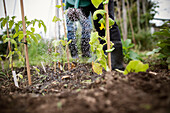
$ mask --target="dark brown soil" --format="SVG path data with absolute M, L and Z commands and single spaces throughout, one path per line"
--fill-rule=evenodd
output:
M 105 72 L 101 75 L 98 75 L 92 72 L 91 65 L 87 64 L 75 64 L 75 66 L 72 70 L 68 71 L 61 71 L 58 67 L 56 73 L 53 72 L 53 68 L 46 66 L 47 72 L 46 74 L 41 68 L 39 73 L 35 68 L 31 68 L 32 79 L 33 85 L 27 87 L 27 81 L 26 72 L 21 74 L 25 75 L 23 80 L 22 78 L 19 83 L 20 88 L 15 87 L 12 78 L 7 79 L 4 77 L 0 79 L 0 113 L 170 113 L 170 72 L 166 67 L 162 66 L 156 66 L 146 72 L 137 73 L 131 73 L 126 76 L 114 71 L 110 72 Z M 15 69 L 17 73 L 24 72 L 24 67 L 19 69 Z

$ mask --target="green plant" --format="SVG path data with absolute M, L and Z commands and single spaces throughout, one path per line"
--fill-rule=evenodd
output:
M 9 55 L 8 53 L 7 58 L 9 58 L 10 64 L 9 66 L 11 67 L 12 63 L 12 56 L 15 54 L 19 55 L 18 56 L 19 61 L 25 62 L 24 61 L 24 59 L 21 53 L 21 51 L 19 51 L 18 47 L 18 43 L 31 44 L 33 40 L 36 44 L 38 44 L 38 40 L 42 38 L 41 37 L 38 33 L 35 33 L 35 27 L 34 29 L 35 23 L 38 23 L 38 26 L 40 29 L 42 25 L 44 28 L 45 33 L 46 31 L 46 27 L 43 21 L 41 20 L 33 19 L 35 20 L 28 21 L 26 17 L 25 16 L 26 26 L 26 34 L 23 34 L 22 27 L 22 21 L 15 22 L 14 20 L 16 17 L 14 16 L 10 18 L 8 15 L 6 18 L 0 18 L 1 29 L 3 29 L 7 23 L 9 26 L 9 32 L 11 31 L 8 38 L 7 34 L 5 34 L 2 36 L 3 40 L 3 43 L 7 43 L 6 42 L 10 41 L 11 44 L 14 44 L 15 48 L 14 46 L 14 51 L 9 51 Z M 26 43 L 22 41 L 25 35 L 26 37 L 27 43 Z M 12 28 L 16 29 L 15 30 L 15 33 L 12 33 Z M 18 42 L 17 43 L 16 39 L 17 37 Z M 30 30 L 28 29 L 29 27 L 30 29 Z
M 69 45 L 70 44 L 72 40 L 71 40 L 68 42 L 67 42 L 64 40 L 53 40 L 52 44 L 53 44 L 54 47 L 60 47 L 61 49 L 61 53 L 63 54 L 61 54 L 58 52 L 55 53 L 54 51 L 52 54 L 54 58 L 53 61 L 58 62 L 58 61 L 63 62 L 64 65 L 67 61 L 66 56 L 67 52 L 66 54 L 67 50 L 66 52 L 66 45 Z M 62 55 L 62 57 L 59 57 L 59 55 Z
M 170 68 L 170 29 L 169 27 L 165 27 L 165 28 L 160 30 L 159 32 L 155 32 L 154 35 L 159 36 L 160 39 L 158 43 L 157 44 L 158 48 L 157 49 L 153 49 L 152 51 L 147 53 L 147 55 L 151 55 L 156 53 L 160 53 L 158 57 L 159 58 L 166 62 L 168 65 L 169 70 Z
M 89 44 L 91 45 L 91 51 L 96 54 L 97 58 L 93 63 L 92 61 L 92 65 L 93 71 L 97 73 L 98 74 L 102 74 L 102 68 L 104 68 L 107 72 L 109 69 L 107 63 L 107 57 L 104 52 L 103 50 L 103 46 L 108 43 L 107 42 L 106 38 L 103 38 L 98 35 L 98 32 L 93 32 L 92 31 L 90 40 Z M 106 43 L 102 44 L 100 44 L 99 38 L 106 41 Z M 115 49 L 113 48 L 112 47 L 113 47 L 113 43 L 111 46 L 111 48 L 113 49 L 109 50 L 112 51 Z
M 145 71 L 149 68 L 149 64 L 143 64 L 141 61 L 137 60 L 133 60 L 131 61 L 130 61 L 128 65 L 127 65 L 125 70 L 123 71 L 121 71 L 117 69 L 116 70 L 124 74 L 125 75 L 126 75 L 131 72 L 136 72 L 134 73 L 143 72 L 147 72 Z
M 96 54 L 97 58 L 93 63 L 92 61 L 92 65 L 93 71 L 97 73 L 98 74 L 102 74 L 102 70 L 103 68 L 107 71 L 109 71 L 110 70 L 108 66 L 107 61 L 108 60 L 106 55 L 105 54 L 103 50 L 103 46 L 107 44 L 107 40 L 105 35 L 105 37 L 100 37 L 98 34 L 98 32 L 92 32 L 91 35 L 89 44 L 91 45 L 91 51 Z M 96 20 L 98 19 L 98 16 L 96 15 L 100 14 L 103 18 L 100 19 L 98 23 L 102 24 L 101 25 L 100 30 L 105 29 L 106 32 L 106 15 L 105 17 L 106 11 L 102 9 L 98 9 L 100 10 L 96 10 L 93 15 L 93 19 Z M 91 0 L 93 5 L 97 8 L 98 8 L 101 3 L 106 4 L 108 3 L 108 0 Z M 109 27 L 111 27 L 115 22 L 110 17 L 109 20 Z M 111 49 L 105 51 L 106 53 L 111 52 L 115 49 L 113 48 L 112 47 L 113 47 L 113 43 L 111 43 L 111 48 L 110 46 Z M 106 41 L 105 42 L 104 44 L 100 44 L 99 37 L 102 40 Z
M 125 62 L 129 62 L 131 60 L 142 60 L 142 58 L 135 52 L 131 50 L 134 46 L 134 45 L 131 40 L 132 39 L 128 39 L 124 41 L 122 40 L 123 49 L 123 53 Z

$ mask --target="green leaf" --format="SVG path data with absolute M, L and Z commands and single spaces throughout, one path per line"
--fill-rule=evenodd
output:
M 4 20 L 4 17 L 2 17 L 1 19 L 0 17 L 0 22 Z
M 52 55 L 56 57 L 61 54 L 59 53 L 57 53 L 53 52 Z
M 92 67 L 94 72 L 98 74 L 102 74 L 102 69 L 103 69 L 101 65 L 102 64 L 92 62 Z
M 57 8 L 60 8 L 62 6 L 60 5 L 56 5 Z
M 168 57 L 166 61 L 166 63 L 170 64 L 170 57 Z
M 15 16 L 10 17 L 12 18 L 13 21 L 16 17 L 17 16 Z
M 7 21 L 7 19 L 3 19 L 2 23 L 0 24 L 4 27 L 6 25 Z
M 16 75 L 21 79 L 23 79 L 23 74 L 22 76 L 20 73 Z
M 2 38 L 4 41 L 6 39 L 7 35 L 3 35 Z
M 55 16 L 54 15 L 52 22 L 62 21 L 61 20 L 61 19 Z
M 105 10 L 99 9 L 100 10 L 96 10 L 93 15 L 93 19 L 96 20 L 98 19 L 97 15 L 100 14 L 104 16 L 104 14 L 107 12 Z
M 115 21 L 113 19 L 109 18 L 109 26 L 111 26 L 115 24 Z
M 14 22 L 15 21 L 11 20 L 9 22 L 9 29 L 11 29 L 14 24 Z
M 15 26 L 15 31 L 18 32 L 19 30 L 19 24 L 16 23 Z
M 138 60 L 132 60 L 134 61 L 130 61 L 128 65 L 127 65 L 125 70 L 124 73 L 125 75 L 131 72 L 137 72 L 135 73 L 142 72 L 146 72 L 146 71 L 149 67 L 149 65 L 148 64 L 144 64 L 140 61 Z
M 45 34 L 47 30 L 46 26 L 42 20 L 40 20 L 40 21 L 44 28 L 44 29 Z
M 30 35 L 32 39 L 33 39 L 36 44 L 38 44 L 38 40 L 37 39 L 34 35 Z
M 111 52 L 116 48 L 114 48 L 106 50 L 107 54 L 109 52 Z
M 38 26 L 40 29 L 41 27 L 41 21 L 39 21 Z
M 10 39 L 10 42 L 15 45 L 16 48 L 17 44 L 17 43 L 14 39 Z
M 7 42 L 10 41 L 10 38 L 6 38 L 4 41 L 5 44 Z
M 91 0 L 92 4 L 96 7 L 94 8 L 98 8 L 99 6 L 103 1 L 104 0 Z
M 21 41 L 24 37 L 24 34 L 19 34 L 18 41 L 21 42 Z
M 130 50 L 129 53 L 129 57 L 133 60 L 138 60 L 139 55 L 133 51 Z
M 98 39 L 99 35 L 98 36 L 98 32 L 92 32 L 91 35 L 89 44 L 91 45 L 91 51 L 94 52 L 95 51 L 97 47 L 100 43 Z
M 60 42 L 60 40 L 53 40 L 52 43 L 53 46 L 55 47 L 59 46 Z
M 31 27 L 31 31 L 34 32 L 35 32 L 35 28 L 33 27 Z

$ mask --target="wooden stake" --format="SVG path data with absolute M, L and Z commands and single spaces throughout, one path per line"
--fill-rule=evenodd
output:
M 55 25 L 54 31 L 55 35 L 54 40 L 58 39 L 57 38 L 56 33 L 56 22 Z M 56 61 L 54 61 L 54 73 L 56 73 Z M 55 55 L 57 51 L 57 47 L 55 45 Z M 55 7 L 55 11 L 56 15 L 55 16 L 57 15 L 57 9 Z M 57 6 L 57 0 L 55 1 L 56 3 Z
M 5 0 L 3 0 L 4 7 L 5 17 L 7 17 L 7 12 L 6 7 Z M 9 35 L 8 22 L 6 23 L 7 31 L 7 37 L 10 38 Z M 11 44 L 9 40 L 8 42 L 8 47 L 10 53 L 11 51 Z M 11 69 L 13 72 L 13 58 L 11 61 Z
M 64 15 L 63 4 L 63 0 L 61 0 L 61 6 L 62 10 L 63 24 L 65 37 L 63 38 L 67 38 L 66 28 L 65 24 Z M 66 43 L 66 48 L 67 58 L 68 70 L 70 70 L 69 58 L 69 54 L 68 45 Z M 67 40 L 64 41 L 67 43 Z
M 25 36 L 24 35 L 24 40 L 25 44 L 25 52 L 26 62 L 27 70 L 28 82 L 30 86 L 32 84 L 31 80 L 30 69 L 29 63 L 28 50 L 26 38 L 26 36 Z M 21 10 L 22 18 L 23 30 L 23 34 L 25 35 L 26 33 L 26 28 L 25 24 L 24 11 L 23 4 L 23 0 L 20 0 Z
M 111 49 L 110 48 L 110 38 L 109 25 L 109 21 L 108 8 L 108 3 L 104 4 L 105 11 L 106 11 L 105 15 L 106 19 L 106 31 L 107 45 L 107 50 Z M 111 72 L 112 67 L 111 69 L 111 53 L 109 52 L 107 53 L 108 59 L 108 65 Z M 107 1 L 108 0 L 106 0 L 106 1 Z

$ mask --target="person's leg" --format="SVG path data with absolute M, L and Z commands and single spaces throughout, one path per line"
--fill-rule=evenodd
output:
M 67 35 L 68 41 L 71 40 L 72 40 L 70 44 L 69 43 L 69 47 L 71 54 L 72 58 L 78 58 L 78 51 L 76 43 L 76 31 L 77 29 L 75 25 L 74 27 L 74 22 L 72 21 L 66 16 L 66 21 L 67 31 Z
M 116 25 L 116 21 L 115 23 L 110 30 L 110 41 L 114 43 L 114 48 L 116 49 L 112 51 L 111 54 L 111 58 L 112 70 L 117 69 L 123 70 L 124 69 L 123 62 L 123 55 L 122 46 L 120 33 L 117 23 Z M 113 19 L 114 21 L 114 2 L 113 0 L 109 0 L 108 8 L 109 10 L 109 17 Z M 100 25 L 98 22 L 102 17 L 100 14 L 98 17 L 98 20 L 95 20 L 94 23 L 96 29 L 99 33 L 100 36 L 105 36 L 105 30 L 101 30 L 99 29 Z M 98 9 L 102 9 L 103 9 L 103 4 L 101 4 Z M 93 10 L 95 9 L 93 7 L 92 14 L 97 9 Z M 107 48 L 107 46 L 104 46 L 104 52 Z M 104 43 L 102 39 L 101 43 Z
M 82 13 L 79 17 L 79 21 L 82 27 L 82 31 L 81 44 L 82 57 L 90 57 L 91 56 L 90 53 L 90 43 L 89 45 L 91 31 L 90 20 L 88 17 L 90 15 L 87 13 L 90 13 L 90 11 L 86 12 L 83 12 L 86 10 L 82 10 L 85 8 L 81 8 Z

